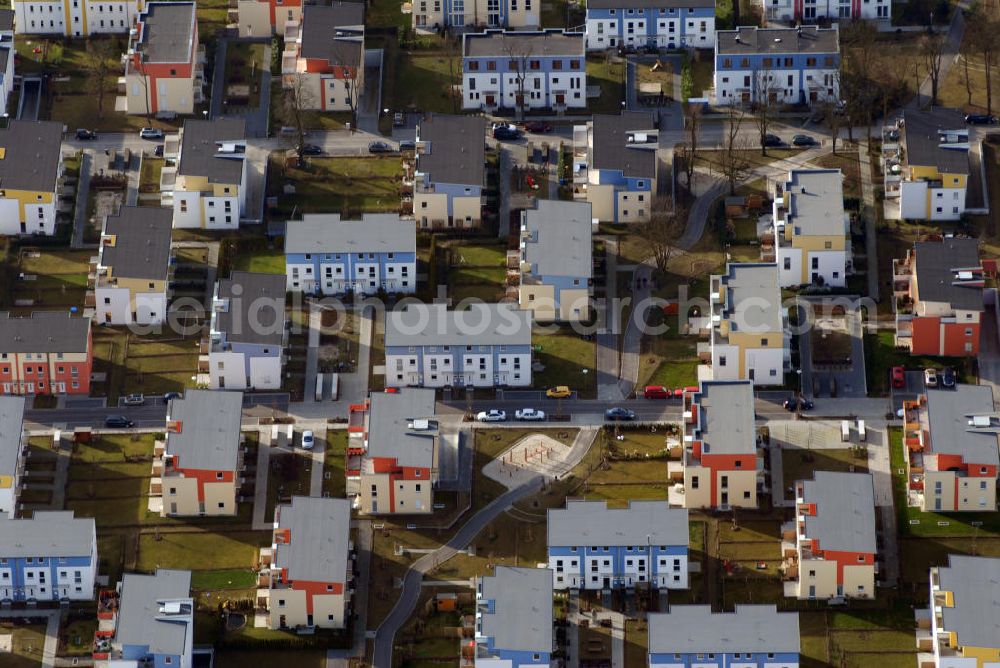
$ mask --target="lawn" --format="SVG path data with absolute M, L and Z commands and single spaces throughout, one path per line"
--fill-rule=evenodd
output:
M 321 650 L 272 651 L 250 650 L 229 650 L 224 649 L 216 651 L 214 665 L 218 668 L 244 668 L 250 665 L 266 666 L 270 668 L 323 668 L 327 665 L 326 652 Z
M 813 326 L 809 333 L 811 348 L 811 358 L 813 369 L 818 365 L 843 364 L 844 360 L 850 359 L 852 351 L 852 338 L 846 329 L 829 329 L 819 326 Z
M 60 625 L 58 656 L 90 656 L 93 649 L 94 634 L 97 629 L 97 622 L 96 618 L 76 620 Z
M 395 93 L 392 108 L 403 110 L 418 110 L 426 112 L 457 113 L 461 111 L 461 92 L 452 92 L 452 86 L 460 85 L 462 67 L 459 47 L 452 54 L 445 51 L 435 53 L 413 52 L 397 52 L 398 59 L 395 65 L 395 73 L 393 89 Z
M 794 448 L 783 448 L 781 452 L 783 472 L 783 481 L 786 500 L 794 498 L 794 483 L 799 480 L 812 479 L 815 471 L 845 472 L 867 472 L 867 452 L 865 448 L 845 448 L 809 450 Z
M 0 299 L 0 305 L 10 308 L 19 300 L 32 300 L 36 306 L 49 309 L 82 306 L 87 288 L 87 276 L 89 269 L 89 260 L 95 253 L 91 250 L 58 250 L 23 248 L 20 252 L 16 274 L 24 274 L 25 279 L 16 278 L 12 288 L 8 288 Z M 36 309 L 27 308 L 23 309 L 26 313 Z
M 735 27 L 734 22 L 734 0 L 718 0 L 715 7 L 716 19 L 715 25 L 717 30 L 731 29 Z
M 346 496 L 346 480 L 345 476 L 346 458 L 346 451 L 349 435 L 347 430 L 327 430 L 324 460 L 323 492 L 326 497 L 342 498 Z
M 260 89 L 259 84 L 261 67 L 268 67 L 270 63 L 264 63 L 264 44 L 252 43 L 231 42 L 227 45 L 225 66 L 224 103 L 228 102 L 236 106 L 256 108 L 260 103 Z M 230 91 L 230 86 L 247 86 L 249 95 L 245 97 L 237 95 L 233 96 Z
M 283 275 L 286 273 L 284 251 L 279 249 L 268 249 L 251 252 L 241 253 L 234 259 L 234 270 Z
M 402 163 L 398 157 L 378 157 L 338 158 L 309 158 L 304 168 L 286 167 L 276 160 L 270 162 L 269 194 L 278 198 L 277 216 L 287 217 L 304 213 L 338 213 L 350 217 L 358 217 L 365 212 L 393 212 L 399 209 L 401 197 Z M 284 195 L 282 189 L 285 183 L 295 184 L 295 195 Z
M 310 496 L 310 473 L 312 465 L 311 457 L 298 452 L 290 453 L 276 452 L 271 454 L 270 461 L 270 471 L 268 478 L 267 503 L 265 513 L 266 521 L 272 521 L 274 513 L 274 509 L 277 504 L 289 502 L 291 497 L 296 495 L 303 496 Z
M 506 263 L 506 246 L 501 243 L 469 242 L 455 243 L 449 247 L 452 266 L 483 267 L 490 267 L 503 268 Z
M 46 625 L 41 624 L 12 627 L 6 624 L 0 625 L 0 635 L 13 635 L 12 642 L 12 654 L 4 656 L 0 663 L 6 668 L 35 668 L 41 665 L 45 636 Z
M 600 89 L 600 98 L 588 100 L 588 113 L 594 113 L 617 114 L 621 112 L 624 95 L 624 82 L 625 74 L 624 62 L 620 60 L 613 61 L 609 55 L 588 56 L 586 66 L 587 82 L 588 86 L 598 85 Z
M 163 158 L 144 157 L 142 163 L 140 178 L 139 193 L 153 193 L 160 191 L 160 181 L 162 170 L 165 163 Z
M 148 337 L 133 337 L 128 346 L 128 353 L 125 365 L 125 373 L 123 393 L 143 393 L 147 395 L 161 395 L 166 392 L 182 390 L 195 385 L 194 376 L 197 374 L 200 338 L 200 334 L 184 338 L 173 335 L 160 338 Z
M 549 333 L 535 332 L 532 340 L 536 352 L 534 358 L 543 365 L 544 370 L 533 372 L 534 386 L 538 388 L 566 385 L 577 392 L 581 398 L 592 398 L 596 391 L 596 380 L 594 370 L 596 359 L 596 348 L 594 340 L 586 340 L 568 328 L 558 328 Z
M 249 570 L 255 566 L 260 546 L 271 544 L 270 532 L 241 531 L 237 532 L 223 532 L 175 533 L 161 530 L 158 537 L 153 533 L 143 533 L 139 540 L 139 552 L 136 569 L 145 572 L 152 572 L 159 568 L 170 568 L 194 570 L 221 570 L 244 569 Z
M 640 371 L 639 388 L 648 385 L 661 385 L 670 389 L 697 385 L 697 368 L 700 363 L 696 352 L 697 341 L 696 337 L 684 338 L 672 337 L 668 335 L 647 337 L 648 344 L 641 358 L 643 365 Z
M 968 111 L 986 112 L 986 91 L 984 62 L 980 54 L 970 54 L 967 59 L 965 55 L 960 55 L 946 77 L 941 80 L 939 91 L 939 101 L 942 106 L 955 107 Z M 994 70 L 993 83 L 995 87 L 999 80 Z M 968 88 L 971 88 L 971 105 L 969 101 Z M 994 104 L 992 108 L 994 113 L 998 107 Z M 966 60 L 969 61 L 966 69 Z M 967 87 L 967 75 L 969 87 Z M 968 34 L 965 39 L 969 39 Z

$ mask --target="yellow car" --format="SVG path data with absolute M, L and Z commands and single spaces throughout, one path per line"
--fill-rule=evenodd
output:
M 546 396 L 550 398 L 556 398 L 558 399 L 571 397 L 572 392 L 568 386 L 556 386 L 546 390 Z

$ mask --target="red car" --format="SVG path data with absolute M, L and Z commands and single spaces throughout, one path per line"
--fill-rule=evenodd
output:
M 644 399 L 669 399 L 672 395 L 671 391 L 667 388 L 662 386 L 651 386 L 653 385 L 644 387 Z
M 384 393 L 396 394 L 400 392 L 400 388 L 396 387 L 389 386 L 384 388 Z
M 902 389 L 906 387 L 905 369 L 899 365 L 891 368 L 891 381 L 893 389 Z
M 534 133 L 547 133 L 552 131 L 552 127 L 549 123 L 542 121 L 528 121 L 523 124 L 526 131 Z

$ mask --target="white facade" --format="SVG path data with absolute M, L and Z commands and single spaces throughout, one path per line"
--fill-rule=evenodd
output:
M 810 275 L 818 275 L 823 277 L 823 284 L 832 287 L 846 287 L 846 267 L 848 256 L 847 251 L 837 250 L 807 251 L 799 248 L 778 246 L 776 250 L 776 257 L 779 273 L 779 285 L 784 288 L 797 286 L 802 284 L 802 268 L 804 259 Z
M 115 33 L 127 33 L 132 27 L 139 12 L 140 0 L 123 1 L 91 1 L 85 0 L 49 1 L 35 1 L 20 2 L 16 0 L 13 4 L 16 20 L 16 29 L 19 34 L 32 34 L 63 35 L 73 37 Z
M 137 292 L 126 287 L 103 287 L 99 285 L 94 288 L 96 317 L 98 323 L 118 325 L 140 324 L 145 325 L 160 324 L 165 321 L 167 308 L 167 292 Z M 156 281 L 164 286 L 164 281 Z M 134 304 L 131 298 L 134 293 Z
M 762 79 L 766 76 L 770 79 L 767 87 L 779 104 L 797 104 L 803 101 L 799 92 L 816 93 L 816 100 L 804 100 L 812 103 L 839 99 L 839 79 L 837 67 L 805 69 L 800 71 L 796 69 L 776 70 L 767 75 L 757 75 Z M 716 70 L 714 77 L 717 104 L 726 104 L 736 102 L 750 102 L 749 91 L 757 88 L 754 82 L 755 72 L 751 70 Z
M 245 189 L 241 184 L 235 195 L 219 197 L 196 191 L 185 191 L 175 190 L 173 194 L 174 228 L 203 228 L 209 230 L 235 230 L 239 228 L 240 214 L 245 203 Z M 240 183 L 245 183 L 245 174 L 246 166 L 244 161 L 244 180 Z
M 54 202 L 44 203 L 24 203 L 24 223 L 20 223 L 20 202 L 16 199 L 4 197 L 0 197 L 0 235 L 31 235 L 36 234 L 50 236 L 55 233 L 56 221 L 56 208 Z
M 456 386 L 492 387 L 496 385 L 504 385 L 514 387 L 526 387 L 531 385 L 531 353 L 461 352 L 430 353 L 425 350 L 423 355 L 408 354 L 386 354 L 386 376 L 393 383 L 401 385 L 417 385 L 434 388 Z
M 962 187 L 958 188 L 954 187 L 945 188 L 931 187 L 931 182 L 924 180 L 909 180 L 900 182 L 900 219 L 947 221 L 960 219 L 965 210 L 966 188 Z
M 712 347 L 712 380 L 725 381 L 751 379 L 755 385 L 779 385 L 784 383 L 783 369 L 786 347 L 776 348 L 748 348 L 744 350 L 744 367 L 747 371 L 747 377 L 741 378 L 738 360 L 740 353 L 740 346 L 715 343 Z M 784 336 L 779 333 L 774 336 Z
M 23 589 L 23 599 L 51 600 L 58 599 L 81 600 L 94 600 L 95 568 L 94 563 L 79 565 L 60 565 L 58 558 L 47 559 L 45 564 L 34 567 L 27 566 L 23 569 L 24 585 L 18 589 Z M 0 566 L 0 599 L 15 599 L 14 587 L 5 586 L 14 577 L 13 568 Z M 18 592 L 19 599 L 22 594 Z
M 628 47 L 641 48 L 653 43 L 660 49 L 693 48 L 715 48 L 715 16 L 693 16 L 686 19 L 668 15 L 660 15 L 652 19 L 655 23 L 655 35 L 648 34 L 650 18 L 592 18 L 588 16 L 586 23 L 586 49 L 591 50 L 601 50 L 624 45 Z
M 233 390 L 237 389 L 276 390 L 281 388 L 282 372 L 282 357 L 280 350 L 276 356 L 257 356 L 231 350 L 209 352 L 210 384 L 211 389 L 220 389 Z M 249 378 L 246 372 L 249 368 Z
M 369 262 L 354 260 L 352 273 L 349 253 L 328 253 L 319 261 L 318 274 L 313 275 L 317 265 L 314 261 L 286 262 L 286 278 L 288 291 L 318 292 L 325 295 L 334 295 L 352 292 L 359 294 L 373 294 L 383 287 L 387 292 L 411 294 L 416 291 L 416 261 L 385 261 L 381 263 L 376 259 Z
M 821 18 L 846 20 L 855 19 L 870 20 L 883 19 L 888 21 L 891 17 L 891 0 L 864 0 L 860 1 L 844 0 L 803 0 L 799 3 L 795 0 L 755 0 L 767 21 L 778 22 L 791 25 L 799 19 L 810 22 Z M 796 13 L 796 4 L 800 5 L 800 11 Z
M 581 66 L 574 69 L 547 72 L 541 71 L 530 71 L 523 77 L 524 107 L 529 110 L 559 108 L 586 109 L 586 75 L 584 67 L 585 60 L 581 57 L 577 59 Z M 517 98 L 522 89 L 519 76 L 515 73 L 487 72 L 468 72 L 464 73 L 463 108 L 467 110 L 494 109 L 499 107 L 514 108 L 518 107 Z

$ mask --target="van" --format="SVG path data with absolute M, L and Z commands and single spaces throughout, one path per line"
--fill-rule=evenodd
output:
M 666 399 L 671 397 L 671 394 L 669 390 L 663 386 L 656 386 L 652 385 L 645 387 L 643 395 L 645 399 Z
M 866 442 L 866 428 L 864 420 L 859 419 L 857 422 L 857 426 L 859 438 L 859 442 Z
M 323 378 L 324 374 L 318 373 L 316 377 L 315 394 L 315 401 L 322 401 L 323 397 L 323 393 L 324 385 Z
M 843 442 L 850 442 L 850 422 L 847 420 L 841 420 L 841 438 Z

